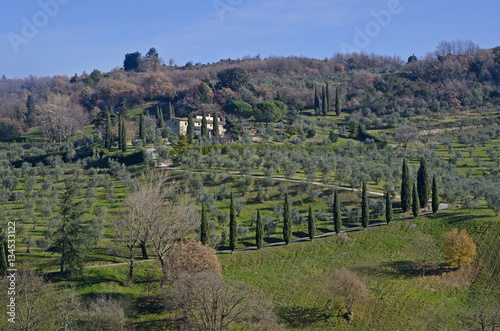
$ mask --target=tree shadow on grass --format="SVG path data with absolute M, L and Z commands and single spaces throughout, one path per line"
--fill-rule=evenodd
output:
M 399 261 L 392 261 L 380 263 L 376 266 L 362 266 L 354 268 L 354 270 L 363 273 L 374 276 L 390 277 L 399 278 L 404 277 L 409 279 L 418 277 L 422 277 L 424 269 L 423 264 L 412 260 L 403 260 Z M 425 276 L 433 276 L 442 275 L 445 273 L 456 270 L 448 268 L 445 264 L 429 263 L 425 268 Z
M 296 237 L 297 238 L 305 238 L 309 237 L 308 233 L 301 231 L 294 231 L 296 232 L 292 232 L 292 236 Z
M 279 243 L 277 242 L 282 242 L 283 240 L 282 238 L 268 237 L 266 238 L 264 238 L 264 242 L 268 244 Z
M 327 321 L 329 318 L 334 316 L 331 310 L 324 308 L 313 307 L 309 308 L 295 306 L 293 307 L 284 307 L 279 310 L 278 315 L 289 327 L 296 328 L 304 328 L 322 321 Z

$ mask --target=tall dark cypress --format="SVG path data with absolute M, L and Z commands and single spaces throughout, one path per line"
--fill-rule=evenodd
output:
M 0 276 L 4 277 L 7 273 L 8 266 L 7 261 L 7 255 L 5 251 L 6 244 L 6 238 L 1 228 L 0 231 Z
M 328 100 L 326 92 L 326 87 L 323 87 L 322 91 L 323 95 L 322 102 L 322 114 L 323 116 L 327 116 L 327 108 Z
M 369 222 L 370 213 L 369 208 L 369 204 L 367 194 L 366 184 L 367 183 L 363 182 L 362 189 L 362 203 L 361 201 L 362 207 L 362 212 L 361 219 L 363 228 L 365 228 L 368 226 Z
M 434 214 L 438 212 L 440 202 L 438 188 L 435 175 L 433 175 L 432 182 L 432 211 Z
M 257 211 L 256 231 L 256 244 L 258 249 L 261 249 L 263 245 L 263 234 L 264 230 L 263 227 L 263 223 L 260 214 L 260 210 Z
M 217 111 L 214 111 L 213 124 L 213 136 L 215 137 L 219 137 L 220 135 L 218 119 L 218 116 Z
M 412 213 L 415 218 L 418 216 L 420 208 L 420 202 L 418 194 L 418 192 L 416 184 L 413 185 L 412 196 Z
M 235 211 L 234 200 L 233 193 L 231 193 L 230 206 L 230 221 L 229 228 L 230 226 L 229 242 L 230 248 L 233 252 L 235 250 L 237 241 L 237 223 Z
M 27 99 L 26 105 L 27 109 L 26 124 L 30 127 L 32 127 L 36 125 L 37 119 L 37 115 L 35 103 L 33 96 L 30 94 Z
M 339 86 L 337 86 L 336 91 L 335 109 L 336 115 L 339 116 L 341 116 L 340 115 L 342 108 L 340 96 Z
M 143 141 L 143 145 L 145 146 L 147 141 L 146 127 L 144 113 L 141 113 L 140 117 L 139 134 L 139 138 Z
M 122 120 L 120 115 L 118 125 L 119 123 L 118 132 L 118 148 L 121 152 L 122 148 L 122 140 L 123 142 L 122 133 L 123 135 L 122 128 Z
M 176 116 L 175 111 L 173 106 L 169 101 L 169 118 L 174 118 Z
M 156 116 L 159 127 L 161 128 L 160 119 L 161 121 L 160 114 L 160 109 L 158 105 L 157 104 L 156 111 Z
M 289 244 L 291 237 L 292 233 L 292 229 L 290 207 L 289 203 L 288 194 L 285 194 L 285 198 L 283 215 L 284 219 L 283 228 L 283 238 L 285 242 L 285 244 Z
M 320 100 L 319 93 L 317 87 L 318 86 L 315 86 L 314 103 L 314 107 L 315 115 L 319 115 L 320 111 Z
M 385 215 L 387 224 L 389 224 L 393 217 L 392 201 L 390 192 L 386 190 L 385 195 Z
M 113 139 L 112 135 L 111 124 L 110 114 L 109 111 L 107 111 L 106 116 L 106 123 L 105 142 L 105 147 L 106 149 L 110 149 L 112 146 Z
M 330 110 L 330 106 L 331 104 L 330 99 L 329 82 L 326 82 L 326 112 L 329 112 Z
M 127 134 L 125 122 L 122 118 L 121 123 L 122 123 L 121 125 L 122 135 L 121 133 L 122 138 L 121 147 L 121 151 L 124 153 L 126 153 L 128 148 L 127 143 Z
M 401 205 L 403 212 L 409 211 L 411 207 L 412 195 L 411 197 L 412 191 L 412 186 L 409 168 L 408 165 L 408 160 L 404 159 L 403 163 L 402 172 L 401 196 Z
M 309 237 L 311 240 L 314 239 L 316 231 L 315 219 L 313 213 L 312 208 L 313 207 L 309 206 L 308 223 L 308 233 Z
M 201 128 L 200 133 L 202 138 L 208 138 L 208 126 L 206 114 L 206 111 L 204 110 L 202 115 Z
M 417 173 L 417 187 L 420 205 L 420 209 L 426 207 L 431 194 L 431 184 L 427 169 L 426 159 L 422 156 L 420 159 L 420 166 Z
M 201 223 L 200 232 L 200 240 L 202 244 L 206 246 L 209 245 L 210 240 L 209 229 L 207 214 L 204 201 L 203 203 L 202 201 Z
M 188 122 L 186 134 L 188 142 L 191 144 L 193 143 L 194 137 L 194 124 L 193 119 L 191 114 L 189 114 L 188 117 Z
M 340 203 L 337 189 L 334 193 L 334 204 L 333 209 L 334 223 L 335 231 L 338 235 L 340 233 L 342 225 L 342 216 L 341 214 Z

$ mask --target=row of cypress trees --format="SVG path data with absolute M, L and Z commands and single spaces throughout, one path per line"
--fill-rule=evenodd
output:
M 426 159 L 422 157 L 420 160 L 420 167 L 417 174 L 417 182 L 412 185 L 407 158 L 403 162 L 401 204 L 404 213 L 411 207 L 414 218 L 418 216 L 420 209 L 426 206 L 430 194 L 432 197 L 432 212 L 437 213 L 439 206 L 439 196 L 437 184 L 435 175 L 432 179 L 432 185 L 429 185 L 429 177 L 427 171 Z M 285 244 L 289 244 L 292 234 L 292 225 L 289 198 L 287 193 L 285 197 L 283 216 L 283 237 Z M 231 193 L 230 208 L 230 224 L 229 245 L 231 250 L 235 251 L 237 240 L 237 224 L 233 196 Z M 368 196 L 368 192 L 364 181 L 362 187 L 361 212 L 361 221 L 363 228 L 367 228 L 370 214 Z M 338 195 L 338 191 L 334 191 L 334 196 L 333 215 L 335 232 L 339 233 L 342 225 L 340 203 Z M 202 205 L 201 241 L 204 245 L 208 245 L 209 241 L 208 228 L 208 221 L 204 204 Z M 262 248 L 264 229 L 260 214 L 260 209 L 257 213 L 256 236 L 256 244 L 258 249 Z M 385 214 L 387 225 L 393 218 L 392 198 L 390 192 L 386 191 L 384 195 L 385 203 Z M 311 240 L 315 237 L 316 228 L 314 214 L 310 205 L 308 216 L 308 235 Z
M 326 83 L 322 88 L 322 102 L 320 102 L 320 98 L 319 93 L 317 86 L 315 86 L 314 97 L 314 109 L 316 115 L 320 115 L 327 116 L 327 114 L 330 110 L 330 106 L 331 102 L 330 100 L 329 83 Z M 337 116 L 339 116 L 342 108 L 341 103 L 339 87 L 338 85 L 336 89 L 335 112 Z
M 431 202 L 433 214 L 437 212 L 439 207 L 439 197 L 438 188 L 435 175 L 432 178 L 432 185 L 428 173 L 426 159 L 422 156 L 420 159 L 420 165 L 417 174 L 417 179 L 416 183 L 412 183 L 407 159 L 403 159 L 401 192 L 401 205 L 403 212 L 409 211 L 411 207 L 413 216 L 417 218 L 420 209 L 427 206 L 429 198 L 433 199 Z

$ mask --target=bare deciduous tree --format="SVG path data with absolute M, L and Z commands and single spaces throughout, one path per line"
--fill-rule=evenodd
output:
M 137 222 L 142 223 L 149 239 L 150 239 L 160 262 L 165 276 L 165 260 L 179 241 L 189 234 L 198 227 L 199 221 L 199 215 L 193 206 L 186 202 L 170 201 L 168 199 L 171 195 L 175 193 L 176 183 L 172 181 L 168 182 L 169 177 L 167 172 L 151 170 L 142 174 L 138 190 L 132 194 L 133 200 L 127 208 L 134 211 L 134 218 Z M 142 239 L 140 235 L 137 239 Z
M 272 308 L 267 300 L 254 294 L 250 289 L 239 284 L 230 284 L 224 281 L 221 275 L 210 272 L 202 272 L 191 274 L 185 274 L 177 279 L 174 284 L 174 288 L 167 294 L 167 303 L 183 312 L 184 316 L 184 328 L 189 329 L 196 329 L 206 331 L 224 330 L 233 323 L 257 323 L 266 321 L 264 329 L 271 330 L 279 328 L 275 317 L 272 317 Z M 265 308 L 265 314 L 261 308 Z
M 411 126 L 400 126 L 396 128 L 394 137 L 396 141 L 402 144 L 405 149 L 406 149 L 409 143 L 414 140 L 418 138 L 420 134 L 418 130 L 415 127 Z
M 343 304 L 347 311 L 345 318 L 351 321 L 353 314 L 353 307 L 367 300 L 368 296 L 368 292 L 365 284 L 358 276 L 345 268 L 336 271 L 333 274 L 332 290 L 333 294 L 341 298 Z
M 20 330 L 41 330 L 50 326 L 53 320 L 52 313 L 55 300 L 54 291 L 50 283 L 44 282 L 43 277 L 34 271 L 23 271 L 17 273 L 18 278 L 17 281 L 16 323 Z
M 467 307 L 464 313 L 461 317 L 468 323 L 472 330 L 478 330 L 485 331 L 490 330 L 494 331 L 496 327 L 500 326 L 500 304 L 492 298 L 485 298 L 476 298 L 471 300 L 471 307 Z

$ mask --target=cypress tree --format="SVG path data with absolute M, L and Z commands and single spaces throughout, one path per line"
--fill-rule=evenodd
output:
M 173 105 L 169 102 L 169 118 L 173 118 L 176 117 L 175 112 Z
M 363 182 L 362 189 L 362 200 L 361 205 L 362 203 L 362 214 L 361 218 L 363 228 L 367 227 L 369 223 L 369 218 L 370 214 L 369 209 L 369 204 L 367 194 L 366 184 L 367 183 Z
M 161 121 L 160 114 L 160 110 L 158 105 L 156 108 L 156 116 L 158 123 L 158 124 L 161 129 L 160 119 Z
M 412 193 L 412 213 L 415 218 L 417 218 L 420 208 L 420 201 L 419 199 L 417 187 L 415 183 L 414 182 Z
M 387 224 L 389 224 L 393 217 L 392 201 L 390 192 L 386 190 L 385 195 L 385 211 L 386 220 Z
M 288 198 L 288 194 L 285 194 L 285 198 L 283 215 L 284 219 L 283 228 L 283 238 L 285 242 L 285 244 L 289 244 L 291 237 L 292 232 L 291 223 L 291 218 L 290 207 Z
M 308 231 L 309 237 L 311 240 L 314 239 L 315 234 L 316 230 L 315 219 L 312 211 L 312 207 L 310 206 L 309 205 L 308 223 Z
M 427 206 L 428 202 L 431 192 L 431 185 L 430 180 L 427 169 L 426 159 L 422 156 L 420 159 L 420 166 L 417 173 L 417 187 L 420 205 L 420 208 L 423 208 Z
M 219 137 L 220 135 L 218 120 L 218 116 L 217 111 L 214 111 L 213 128 L 213 136 L 215 137 Z
M 121 152 L 122 148 L 122 143 L 123 139 L 122 134 L 122 120 L 120 115 L 119 121 L 118 136 L 118 148 Z
M 342 108 L 340 96 L 339 86 L 337 86 L 336 91 L 335 109 L 336 115 L 339 116 L 341 116 L 340 115 Z
M 408 160 L 404 158 L 403 162 L 402 173 L 401 196 L 401 205 L 403 212 L 404 212 L 408 211 L 411 207 L 412 193 L 412 187 L 410 173 L 408 165 Z
M 327 107 L 328 101 L 326 93 L 326 87 L 323 87 L 322 94 L 323 92 L 322 105 L 322 114 L 323 116 L 327 116 Z
M 109 150 L 112 146 L 113 139 L 112 135 L 111 124 L 110 114 L 109 111 L 107 111 L 106 116 L 106 124 L 105 141 L 105 145 L 104 147 Z
M 143 141 L 143 145 L 145 146 L 147 141 L 146 134 L 146 127 L 144 113 L 141 113 L 140 118 L 139 134 L 139 138 Z
M 204 109 L 202 116 L 201 126 L 201 130 L 200 133 L 202 138 L 208 138 L 208 130 L 207 123 L 206 112 Z
M 331 105 L 329 86 L 329 82 L 326 82 L 326 112 L 328 113 L 330 110 L 330 103 Z
M 258 249 L 261 249 L 263 245 L 263 234 L 264 230 L 263 227 L 263 223 L 260 214 L 260 210 L 257 211 L 256 231 L 256 244 Z
M 342 224 L 342 217 L 340 207 L 340 202 L 338 196 L 338 191 L 334 191 L 334 202 L 333 211 L 335 232 L 338 234 L 340 233 Z
M 0 276 L 4 277 L 6 276 L 8 267 L 7 262 L 7 255 L 5 249 L 6 239 L 4 234 L 2 230 L 0 230 Z
M 434 214 L 438 212 L 440 202 L 438 189 L 436 180 L 435 175 L 434 175 L 432 179 L 432 211 Z
M 193 143 L 194 137 L 194 124 L 193 119 L 191 114 L 189 114 L 188 117 L 188 122 L 186 134 L 188 142 L 191 144 Z
M 314 104 L 315 115 L 319 115 L 320 109 L 320 102 L 319 93 L 316 85 L 315 87 Z
M 206 203 L 202 202 L 201 222 L 200 233 L 200 240 L 202 244 L 206 246 L 209 245 L 210 238 L 209 235 L 209 227 L 205 204 Z
M 127 151 L 128 146 L 127 145 L 127 134 L 125 122 L 122 118 L 121 120 L 121 128 L 122 134 L 121 151 L 124 153 L 128 152 Z
M 30 127 L 32 127 L 36 125 L 37 116 L 35 102 L 33 97 L 30 93 L 30 95 L 28 95 L 26 104 L 27 110 L 26 124 Z
M 229 228 L 230 226 L 229 242 L 230 248 L 233 252 L 235 250 L 237 241 L 237 224 L 235 210 L 233 193 L 231 193 L 230 206 L 230 221 Z

